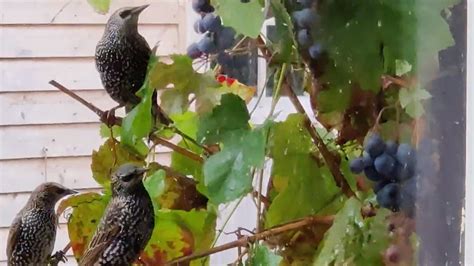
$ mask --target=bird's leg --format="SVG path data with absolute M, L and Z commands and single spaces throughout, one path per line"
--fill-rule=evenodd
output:
M 108 127 L 112 127 L 114 125 L 117 118 L 115 116 L 115 110 L 125 106 L 125 104 L 121 104 L 117 106 L 110 109 L 111 110 L 104 111 L 100 119 L 102 123 L 106 124 Z
M 59 250 L 49 258 L 49 265 L 54 266 L 58 265 L 60 263 L 58 262 L 63 262 L 63 263 L 67 261 L 67 258 L 64 251 L 63 250 Z

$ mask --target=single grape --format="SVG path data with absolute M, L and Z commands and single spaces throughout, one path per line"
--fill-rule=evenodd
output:
M 197 43 L 192 43 L 187 49 L 187 54 L 190 58 L 195 59 L 201 56 L 202 54 L 202 53 L 199 49 Z
M 395 156 L 397 152 L 398 146 L 398 145 L 395 141 L 391 140 L 390 140 L 386 142 L 385 152 L 389 154 L 390 155 Z
M 362 158 L 364 163 L 364 167 L 368 167 L 373 166 L 374 161 L 372 157 L 366 152 L 364 150 Z
M 217 49 L 220 51 L 231 48 L 235 41 L 235 32 L 232 28 L 228 27 L 224 27 L 215 33 L 215 37 L 217 46 Z
M 309 54 L 312 59 L 318 59 L 322 51 L 322 45 L 318 43 L 311 45 L 308 50 Z
M 409 144 L 403 143 L 404 144 L 400 144 L 397 150 L 396 157 L 398 161 L 402 164 L 406 164 L 413 163 L 415 162 L 416 156 L 415 152 Z
M 372 166 L 364 168 L 364 172 L 365 174 L 368 179 L 375 182 L 379 181 L 383 179 L 383 176 L 379 174 L 373 166 Z
M 216 52 L 216 46 L 210 36 L 204 36 L 197 44 L 198 49 L 203 53 L 208 54 L 210 54 Z
M 386 185 L 380 190 L 376 193 L 376 199 L 380 206 L 389 209 L 393 211 L 398 211 L 400 207 L 400 186 L 395 183 L 391 183 Z
M 298 3 L 302 5 L 302 6 L 306 8 L 311 7 L 314 1 L 315 0 L 297 0 Z
M 202 19 L 198 19 L 200 20 L 196 20 L 193 26 L 195 32 L 201 34 L 206 32 L 202 26 L 202 22 L 201 24 Z
M 360 158 L 356 158 L 352 160 L 351 159 L 350 165 L 350 169 L 353 173 L 357 174 L 361 173 L 364 169 L 364 163 L 362 157 L 358 157 Z
M 302 29 L 308 29 L 312 28 L 317 21 L 318 17 L 317 18 L 316 10 L 310 8 L 306 8 L 299 11 L 297 11 L 293 12 L 292 16 L 294 21 L 297 26 L 298 27 Z
M 298 31 L 297 36 L 297 41 L 300 46 L 304 48 L 308 47 L 311 45 L 312 39 L 311 41 L 311 36 L 308 30 L 306 29 L 302 29 Z
M 374 133 L 370 135 L 364 147 L 365 151 L 370 154 L 371 158 L 375 158 L 381 154 L 382 154 L 385 148 L 385 144 L 382 138 L 378 134 Z
M 417 182 L 415 178 L 413 178 L 406 181 L 401 184 L 400 203 L 400 209 L 407 213 L 409 216 L 413 216 L 415 211 L 416 194 L 417 190 Z
M 202 28 L 206 33 L 206 31 L 215 32 L 219 31 L 222 26 L 220 17 L 210 13 L 204 16 L 202 20 L 200 20 L 200 28 Z
M 376 193 L 382 189 L 382 188 L 388 184 L 392 183 L 392 181 L 391 180 L 387 180 L 386 179 L 376 182 L 374 186 L 373 187 L 373 191 Z
M 192 0 L 192 7 L 195 12 L 199 13 L 203 12 L 204 13 L 210 13 L 214 12 L 214 7 L 210 4 L 210 0 Z
M 396 160 L 393 157 L 386 153 L 384 153 L 380 155 L 374 160 L 374 166 L 378 173 L 379 173 L 385 176 L 389 176 L 392 172 L 394 169 L 396 164 Z
M 415 170 L 413 164 L 405 164 L 397 163 L 394 177 L 398 180 L 401 181 L 409 179 L 413 177 L 415 173 Z
M 217 61 L 219 65 L 227 67 L 231 67 L 233 64 L 233 60 L 232 56 L 224 52 L 220 52 L 217 56 Z

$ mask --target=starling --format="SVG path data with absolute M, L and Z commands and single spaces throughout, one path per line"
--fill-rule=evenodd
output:
M 133 164 L 123 164 L 112 176 L 112 198 L 108 205 L 102 218 L 79 264 L 83 266 L 100 265 L 131 265 L 139 256 L 140 252 L 144 249 L 152 234 L 154 226 L 154 212 L 151 199 L 142 182 L 142 178 L 146 169 L 137 166 Z
M 55 242 L 57 223 L 57 219 L 54 208 L 58 200 L 67 195 L 77 193 L 76 191 L 69 189 L 57 183 L 52 182 L 48 182 L 40 185 L 34 190 L 26 204 L 16 216 L 13 221 L 10 229 L 7 241 L 7 251 L 8 265 L 47 265 L 50 261 Z
M 105 115 L 112 115 L 115 109 L 125 106 L 126 112 L 128 112 L 136 105 L 140 103 L 140 99 L 135 93 L 140 89 L 144 82 L 146 77 L 148 64 L 152 51 L 144 37 L 139 34 L 138 29 L 138 19 L 139 15 L 148 5 L 134 7 L 126 7 L 119 9 L 113 13 L 107 22 L 103 36 L 96 46 L 95 57 L 96 67 L 100 75 L 103 86 L 112 99 L 120 105 L 112 109 Z M 166 116 L 158 105 L 155 91 L 153 95 L 153 116 L 158 118 L 161 122 L 167 125 L 172 121 Z

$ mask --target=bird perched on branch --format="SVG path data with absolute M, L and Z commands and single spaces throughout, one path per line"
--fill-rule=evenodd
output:
M 47 265 L 52 259 L 61 260 L 64 254 L 58 253 L 52 256 L 55 241 L 57 225 L 57 219 L 54 208 L 56 203 L 63 197 L 77 192 L 54 182 L 48 182 L 40 185 L 34 190 L 26 204 L 16 216 L 13 221 L 10 229 L 7 241 L 7 253 L 8 265 Z
M 100 74 L 101 81 L 105 89 L 112 99 L 120 104 L 105 114 L 113 117 L 115 109 L 125 106 L 126 113 L 128 112 L 136 105 L 140 102 L 140 98 L 135 94 L 142 86 L 146 78 L 148 62 L 153 53 L 144 37 L 139 34 L 138 29 L 138 19 L 140 14 L 148 5 L 133 7 L 126 7 L 119 9 L 113 13 L 107 22 L 103 36 L 96 46 L 95 57 L 96 68 Z M 158 118 L 161 123 L 168 125 L 172 122 L 163 112 L 157 103 L 156 90 L 153 95 L 152 108 L 153 115 Z
M 82 258 L 78 264 L 82 266 L 99 265 L 131 265 L 139 256 L 140 252 L 144 249 L 152 234 L 154 226 L 154 213 L 151 199 L 142 182 L 143 176 L 146 170 L 133 164 L 123 164 L 112 176 L 112 198 L 108 205 L 102 218 Z

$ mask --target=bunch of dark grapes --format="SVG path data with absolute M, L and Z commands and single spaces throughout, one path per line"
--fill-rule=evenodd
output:
M 316 28 L 318 24 L 319 18 L 316 12 L 315 5 L 317 0 L 298 0 L 298 2 L 303 9 L 296 11 L 292 13 L 292 17 L 296 30 L 296 39 L 301 49 L 306 49 L 309 55 L 313 59 L 318 59 L 318 58 L 322 52 L 322 46 L 320 43 L 316 42 L 313 35 L 317 32 Z
M 195 59 L 203 55 L 217 54 L 223 63 L 227 63 L 228 57 L 232 57 L 224 52 L 235 44 L 235 32 L 232 28 L 223 26 L 220 17 L 214 14 L 214 7 L 210 4 L 210 0 L 192 0 L 192 4 L 193 10 L 200 14 L 201 18 L 194 23 L 194 30 L 198 33 L 203 34 L 203 38 L 199 41 L 190 45 L 187 50 L 187 55 L 193 59 Z
M 385 142 L 378 134 L 374 133 L 368 137 L 364 147 L 364 151 L 361 157 L 353 159 L 350 163 L 350 168 L 352 172 L 358 174 L 363 172 L 369 180 L 375 182 L 373 188 L 377 196 L 377 200 L 380 206 L 395 211 L 402 210 L 411 215 L 414 210 L 414 205 L 416 189 L 416 178 L 414 178 L 416 166 L 416 151 L 408 144 L 404 143 L 399 145 L 395 142 L 390 140 Z

